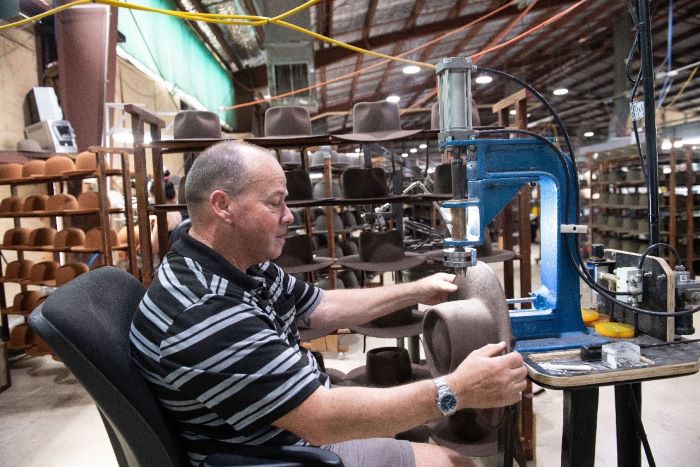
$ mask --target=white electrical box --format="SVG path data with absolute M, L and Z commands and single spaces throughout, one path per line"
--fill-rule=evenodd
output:
M 69 121 L 65 120 L 45 120 L 25 127 L 25 133 L 27 138 L 37 141 L 45 151 L 57 153 L 77 153 L 77 148 L 74 131 Z

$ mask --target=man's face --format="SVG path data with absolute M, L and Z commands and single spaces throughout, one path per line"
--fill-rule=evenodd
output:
M 247 190 L 240 197 L 237 204 L 240 210 L 235 227 L 238 233 L 235 249 L 240 251 L 248 261 L 248 266 L 276 258 L 281 254 L 289 224 L 293 221 L 293 216 L 284 201 L 286 194 L 286 178 L 280 166 L 274 159 L 264 156 L 251 172 L 251 179 Z

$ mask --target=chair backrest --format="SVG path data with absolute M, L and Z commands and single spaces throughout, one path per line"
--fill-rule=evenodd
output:
M 50 346 L 95 400 L 104 422 L 120 466 L 179 466 L 187 464 L 183 450 L 178 445 L 176 435 L 172 432 L 158 403 L 147 383 L 129 357 L 129 332 L 133 316 L 145 291 L 143 285 L 130 274 L 112 267 L 103 267 L 84 274 L 52 293 L 46 301 L 30 315 L 29 324 Z

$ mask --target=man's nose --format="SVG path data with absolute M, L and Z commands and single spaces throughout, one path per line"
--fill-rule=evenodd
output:
M 282 203 L 284 204 L 284 208 L 281 220 L 282 225 L 283 224 L 290 224 L 292 223 L 294 219 L 293 215 L 290 210 L 286 204 L 287 203 Z

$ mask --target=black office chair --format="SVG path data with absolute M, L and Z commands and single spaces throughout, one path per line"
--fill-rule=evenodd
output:
M 129 354 L 129 331 L 132 318 L 145 291 L 143 285 L 130 274 L 112 267 L 104 267 L 84 274 L 58 289 L 29 316 L 29 324 L 50 346 L 95 400 L 120 466 L 182 466 L 189 465 L 180 441 L 169 425 L 166 417 L 146 381 L 131 361 Z M 236 447 L 235 452 L 215 454 L 207 457 L 201 466 L 255 465 L 282 466 L 329 465 L 342 466 L 341 460 L 334 453 L 319 448 L 294 446 L 274 447 Z

